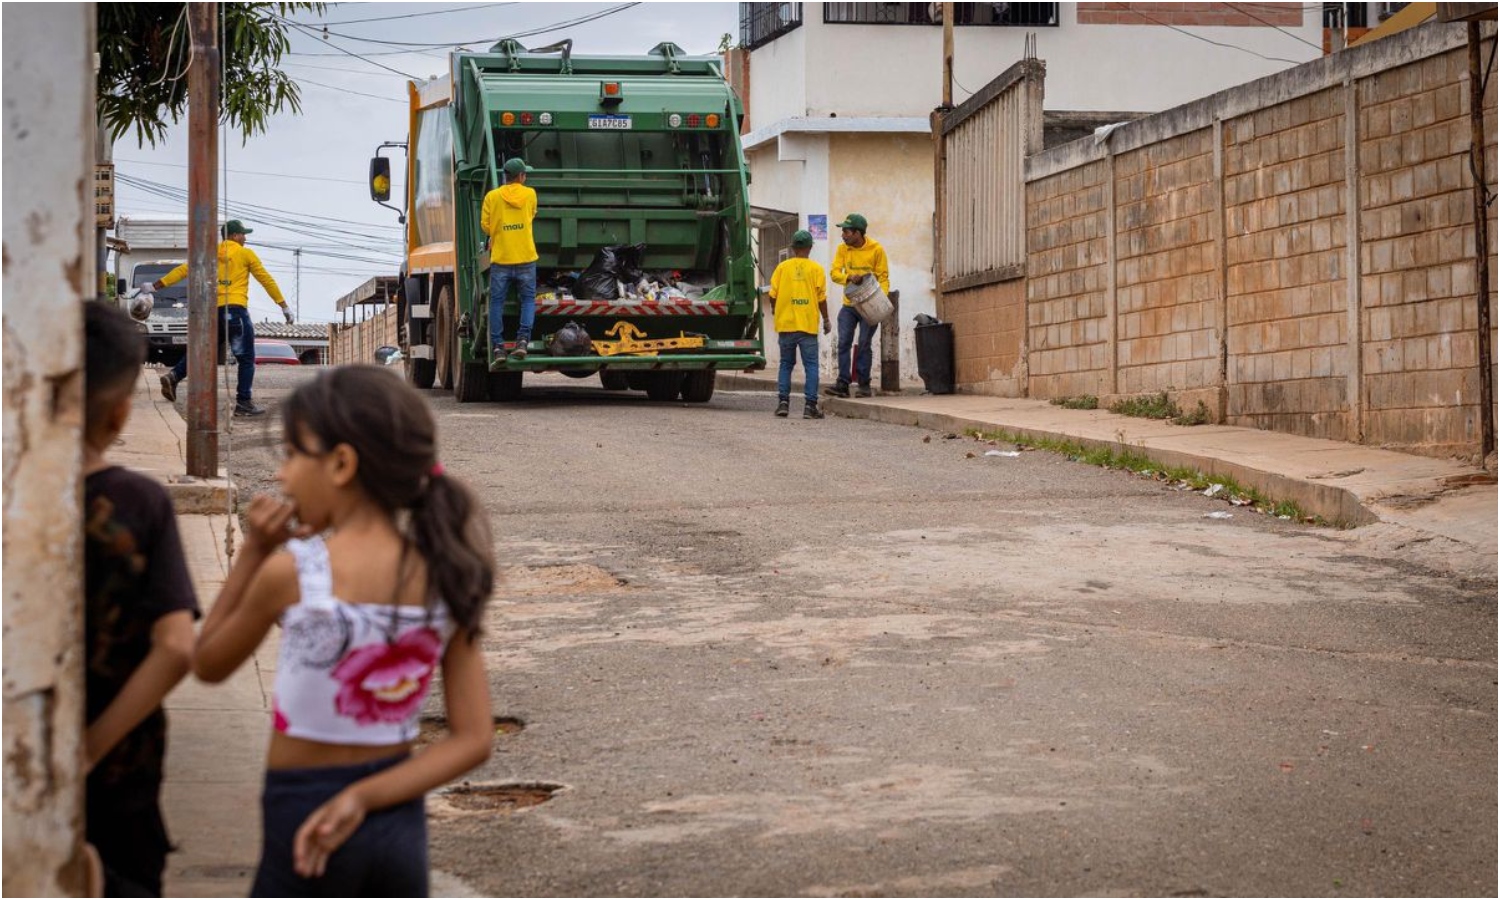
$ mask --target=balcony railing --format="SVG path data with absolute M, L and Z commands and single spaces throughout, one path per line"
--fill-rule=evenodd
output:
M 863 2 L 859 3 L 823 3 L 825 23 L 834 24 L 934 25 L 941 25 L 942 4 L 933 2 Z M 1059 26 L 1059 3 L 1012 3 L 992 2 L 970 3 L 954 3 L 955 26 L 1045 27 Z
M 801 26 L 802 22 L 802 3 L 753 3 L 743 2 L 739 4 L 740 14 L 740 45 L 749 50 L 756 49 Z

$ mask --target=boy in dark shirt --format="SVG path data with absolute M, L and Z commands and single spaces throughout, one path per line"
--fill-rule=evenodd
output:
M 84 459 L 86 732 L 85 749 L 87 767 L 86 836 L 103 861 L 107 896 L 160 896 L 167 852 L 171 849 L 159 805 L 166 740 L 166 718 L 161 702 L 190 669 L 197 604 L 183 554 L 171 501 L 164 488 L 154 480 L 108 463 L 103 454 L 123 430 L 145 354 L 145 344 L 135 323 L 121 311 L 98 302 L 85 302 L 85 402 Z

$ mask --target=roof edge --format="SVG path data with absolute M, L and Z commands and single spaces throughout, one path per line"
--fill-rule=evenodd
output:
M 825 118 L 793 117 L 782 119 L 766 127 L 754 130 L 741 136 L 742 146 L 748 150 L 761 146 L 789 133 L 932 133 L 928 117 L 907 117 L 829 117 Z

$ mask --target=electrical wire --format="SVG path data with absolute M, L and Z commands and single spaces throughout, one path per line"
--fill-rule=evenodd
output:
M 487 8 L 493 8 L 517 5 L 513 2 L 496 2 L 498 3 L 476 4 L 418 13 L 380 17 L 336 21 L 332 22 L 324 21 L 316 24 L 320 25 L 342 25 L 399 20 L 479 10 Z
M 1323 49 L 1321 45 L 1310 42 L 1298 35 L 1266 21 L 1243 7 L 1239 4 L 1229 3 L 1228 7 L 1242 13 L 1260 23 L 1317 50 L 1321 53 Z
M 341 179 L 329 177 L 311 176 L 245 170 L 225 169 L 236 174 L 315 181 L 325 183 L 331 182 L 364 185 L 364 180 L 346 179 Z M 120 157 L 115 157 L 116 161 L 130 164 L 185 169 L 188 165 L 145 161 Z
M 411 80 L 420 80 L 415 76 L 410 74 L 367 58 L 331 42 L 324 41 L 324 43 L 346 55 L 360 60 L 382 69 L 402 76 Z M 314 38 L 320 37 L 314 30 L 309 27 L 282 17 L 276 17 L 285 23 Z
M 297 84 L 307 84 L 322 88 L 353 95 L 406 105 L 408 101 L 385 96 L 376 95 L 362 92 L 314 81 L 304 78 L 297 78 Z
M 1154 23 L 1195 39 L 1217 46 L 1229 49 L 1233 49 L 1253 55 L 1268 61 L 1282 62 L 1292 65 L 1300 65 L 1302 61 L 1268 56 L 1241 46 L 1216 41 L 1188 31 L 1161 21 L 1137 9 L 1131 8 L 1129 12 Z
M 636 2 L 630 2 L 576 18 L 522 31 L 488 40 L 407 42 L 361 37 L 322 28 L 321 33 L 314 35 L 327 41 L 328 36 L 384 46 L 413 48 L 413 53 L 417 50 L 435 50 L 476 43 L 497 43 L 503 40 L 511 40 L 538 35 L 595 21 L 627 10 L 640 4 Z M 307 26 L 290 19 L 278 16 L 282 22 L 297 27 L 306 33 L 319 26 Z M 339 46 L 328 42 L 330 46 Z

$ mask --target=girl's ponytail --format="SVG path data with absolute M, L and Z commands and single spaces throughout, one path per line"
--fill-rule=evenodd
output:
M 465 485 L 442 472 L 441 467 L 435 467 L 423 494 L 412 506 L 409 531 L 414 547 L 426 563 L 429 595 L 441 598 L 459 629 L 472 637 L 479 633 L 482 611 L 493 589 L 494 575 L 489 524 L 475 495 Z

